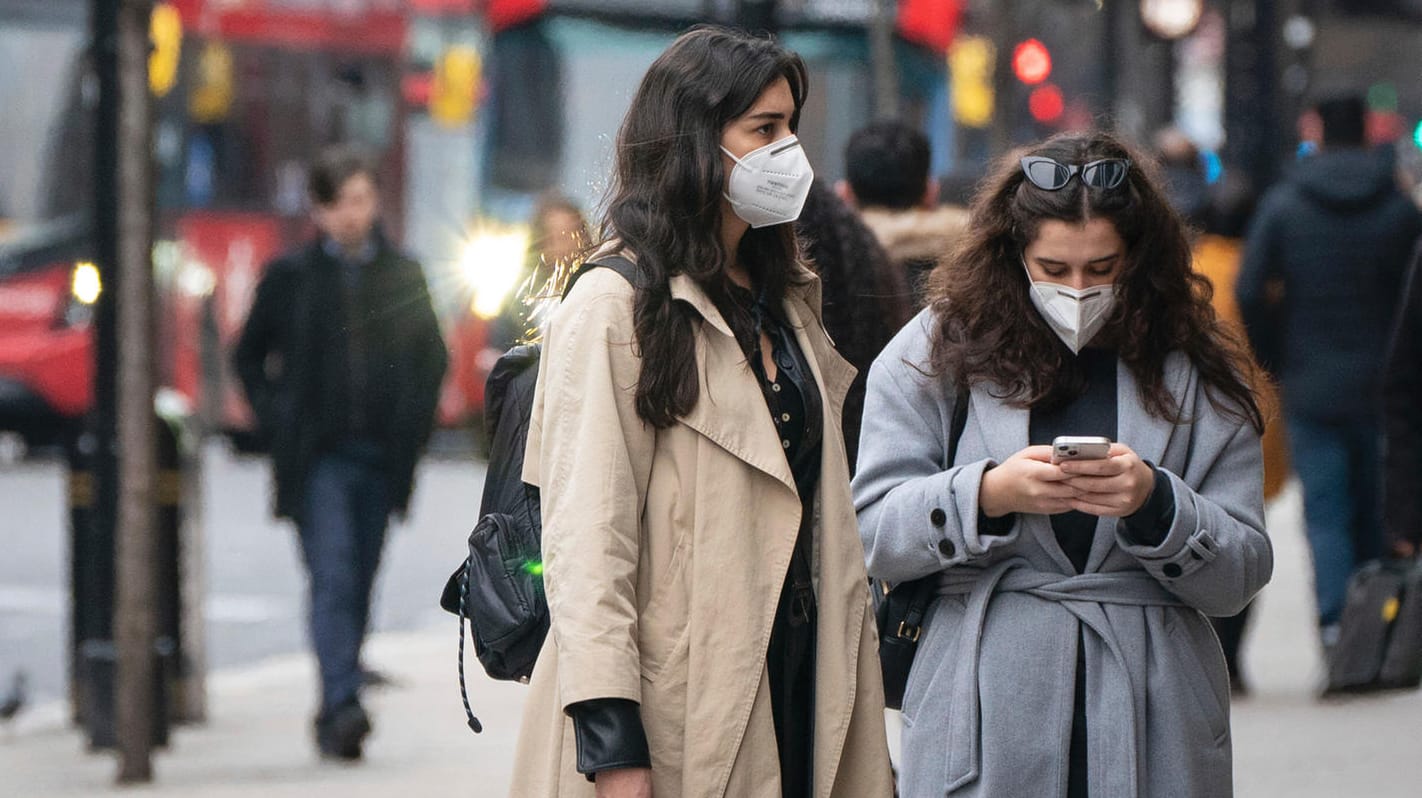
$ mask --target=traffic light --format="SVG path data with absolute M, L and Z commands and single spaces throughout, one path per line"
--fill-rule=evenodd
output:
M 1065 107 L 1063 95 L 1059 87 L 1051 83 L 1046 83 L 1033 89 L 1029 96 L 1029 110 L 1035 121 L 1044 124 L 1050 124 L 1059 121 L 1064 113 Z
M 1039 39 L 1031 38 L 1019 43 L 1014 50 L 1012 64 L 1014 74 L 1018 80 L 1027 85 L 1040 84 L 1050 76 L 1052 69 L 1051 55 L 1046 46 Z
M 996 49 L 989 38 L 978 36 L 959 36 L 948 51 L 955 121 L 966 127 L 981 129 L 991 124 L 995 110 L 995 98 L 992 83 L 993 66 L 996 58 Z
M 1422 149 L 1422 121 L 1419 121 L 1413 131 L 1413 143 L 1420 149 Z

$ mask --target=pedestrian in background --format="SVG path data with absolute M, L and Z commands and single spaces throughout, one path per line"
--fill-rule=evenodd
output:
M 1109 134 L 1065 134 L 997 161 L 978 197 L 965 243 L 929 279 L 931 304 L 892 341 L 871 368 L 854 496 L 871 575 L 894 583 L 923 578 L 939 580 L 904 696 L 900 794 L 907 796 L 1229 796 L 1232 790 L 1228 681 L 1207 615 L 1229 615 L 1241 609 L 1271 577 L 1272 550 L 1264 529 L 1259 411 L 1247 381 L 1250 365 L 1244 345 L 1219 324 L 1192 263 L 1184 227 L 1142 158 Z M 1056 463 L 1053 442 L 1058 436 L 1099 436 L 1114 441 L 1103 458 Z M 946 461 L 957 403 L 969 403 L 954 462 Z
M 1156 153 L 1162 165 L 1168 201 L 1190 228 L 1194 269 L 1211 282 L 1211 302 L 1219 318 L 1239 335 L 1244 334 L 1234 293 L 1242 253 L 1244 233 L 1257 200 L 1246 177 L 1229 170 L 1211 187 L 1199 151 L 1192 141 L 1176 128 L 1165 128 L 1155 135 Z M 1277 419 L 1277 394 L 1267 377 L 1257 380 L 1254 389 L 1266 421 L 1262 441 L 1264 456 L 1264 496 L 1266 503 L 1278 495 L 1289 473 L 1282 426 Z M 1232 694 L 1243 695 L 1249 691 L 1242 672 L 1240 651 L 1251 608 L 1247 605 L 1239 614 L 1211 619 L 1224 652 Z
M 1408 271 L 1397 320 L 1389 348 L 1383 386 L 1383 415 L 1385 437 L 1384 500 L 1384 528 L 1391 553 L 1399 557 L 1414 557 L 1422 543 L 1422 273 L 1422 242 L 1418 244 Z
M 856 462 L 865 386 L 870 365 L 887 343 L 914 313 L 905 275 L 890 259 L 860 217 L 824 183 L 816 180 L 795 226 L 807 257 L 823 285 L 823 323 L 836 348 L 858 371 L 844 401 L 842 429 L 851 474 Z
M 930 176 L 931 151 L 929 141 L 923 133 L 899 121 L 880 121 L 871 124 L 853 134 L 845 151 L 847 178 L 837 183 L 837 190 L 843 199 L 857 209 L 896 265 L 902 270 L 913 294 L 915 310 L 924 305 L 924 281 L 927 275 L 961 235 L 969 222 L 965 208 L 938 204 L 938 184 Z
M 234 365 L 272 456 L 275 480 L 275 515 L 295 521 L 309 581 L 310 632 L 320 671 L 321 699 L 315 722 L 316 743 L 322 755 L 347 760 L 359 759 L 372 724 L 360 700 L 360 650 L 369 625 L 371 597 L 391 513 L 405 514 L 412 491 L 415 467 L 430 432 L 447 356 L 420 264 L 396 250 L 380 231 L 377 171 L 361 154 L 341 146 L 322 153 L 309 170 L 309 182 L 317 239 L 267 265 L 234 354 Z
M 1238 335 L 1245 335 L 1234 292 L 1243 252 L 1245 231 L 1256 204 L 1256 197 L 1247 177 L 1228 171 L 1210 191 L 1208 204 L 1203 214 L 1203 230 L 1193 244 L 1194 269 L 1210 281 L 1212 288 L 1211 302 L 1221 320 Z M 1263 371 L 1255 371 L 1254 390 L 1265 420 L 1262 444 L 1264 463 L 1264 499 L 1267 504 L 1280 494 L 1290 472 L 1286 440 L 1276 387 Z M 1249 688 L 1243 673 L 1240 652 L 1250 613 L 1250 605 L 1236 615 L 1212 619 L 1224 653 L 1230 677 L 1231 693 L 1245 695 Z
M 521 341 L 537 339 L 535 311 L 539 306 L 553 276 L 574 265 L 577 258 L 592 241 L 587 221 L 577 204 L 561 193 L 550 190 L 540 195 L 536 202 L 530 224 L 529 247 L 515 294 L 509 299 L 492 326 L 489 336 L 489 348 L 481 355 L 486 371 L 507 350 Z
M 1382 555 L 1383 536 L 1380 513 L 1380 374 L 1408 258 L 1422 228 L 1418 210 L 1397 188 L 1390 158 L 1364 147 L 1365 105 L 1361 97 L 1349 96 L 1318 103 L 1323 130 L 1323 150 L 1299 163 L 1291 176 L 1266 194 L 1250 227 L 1236 291 L 1240 311 L 1257 357 L 1278 378 L 1293 467 L 1302 484 L 1307 534 L 1312 553 L 1320 640 L 1326 650 L 1336 641 L 1348 581 L 1356 566 Z
M 541 489 L 544 571 L 552 627 L 533 674 L 521 728 L 512 794 L 518 798 L 687 796 L 885 798 L 892 792 L 874 628 L 839 429 L 839 410 L 853 374 L 822 330 L 819 280 L 801 263 L 793 226 L 814 176 L 795 134 L 807 89 L 805 64 L 769 38 L 703 27 L 681 36 L 650 66 L 631 102 L 617 140 L 613 186 L 592 262 L 617 255 L 635 262 L 635 280 L 599 267 L 582 276 L 552 316 L 546 336 L 526 449 L 525 480 Z

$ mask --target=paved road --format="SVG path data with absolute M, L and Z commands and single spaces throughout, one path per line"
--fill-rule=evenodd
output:
M 304 582 L 292 527 L 270 519 L 266 459 L 235 456 L 216 442 L 204 451 L 204 549 L 208 659 L 210 668 L 222 669 L 305 648 Z M 65 477 L 62 463 L 52 460 L 33 460 L 0 468 L 0 636 L 0 691 L 18 668 L 30 674 L 37 703 L 66 694 L 68 599 L 68 531 L 64 505 Z M 410 518 L 393 529 L 376 599 L 375 629 L 392 630 L 425 627 L 448 618 L 435 604 L 445 578 L 463 556 L 463 537 L 474 521 L 485 469 L 469 458 L 448 457 L 424 461 Z

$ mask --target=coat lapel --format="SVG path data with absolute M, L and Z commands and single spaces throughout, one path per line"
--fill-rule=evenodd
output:
M 673 299 L 687 302 L 700 314 L 712 331 L 700 337 L 696 355 L 701 398 L 691 412 L 682 418 L 682 422 L 744 462 L 780 481 L 791 490 L 795 490 L 794 479 L 757 380 L 728 325 L 703 291 L 686 275 L 675 275 L 669 280 Z
M 1026 408 L 1018 407 L 994 396 L 998 389 L 992 383 L 980 382 L 971 387 L 971 405 L 969 409 L 968 428 L 976 427 L 979 431 L 988 454 L 997 462 L 1001 463 L 1028 445 L 1030 411 Z

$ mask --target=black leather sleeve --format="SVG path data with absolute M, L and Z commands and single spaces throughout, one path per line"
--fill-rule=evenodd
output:
M 1155 484 L 1151 494 L 1147 500 L 1137 512 L 1123 518 L 1125 536 L 1137 545 L 1158 546 L 1164 541 L 1175 518 L 1175 504 L 1173 490 L 1170 480 L 1160 469 L 1148 462 L 1154 472 Z
M 577 753 L 576 769 L 591 781 L 599 771 L 627 768 L 651 768 L 650 754 L 638 704 L 627 699 L 605 698 L 585 701 L 570 705 L 566 710 L 573 720 Z

